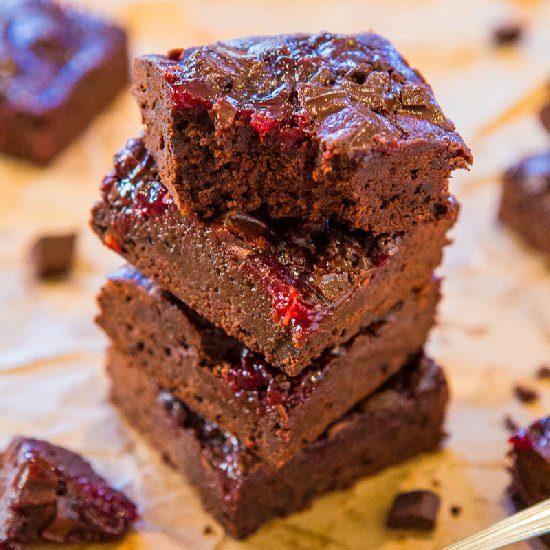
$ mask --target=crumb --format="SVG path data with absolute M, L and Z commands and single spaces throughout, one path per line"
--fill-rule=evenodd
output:
M 516 432 L 519 428 L 519 427 L 515 421 L 508 415 L 507 414 L 504 418 L 504 425 L 507 430 L 511 432 Z
M 524 26 L 518 21 L 511 20 L 500 24 L 493 29 L 493 43 L 498 46 L 515 44 L 521 39 L 524 33 Z
M 65 276 L 70 272 L 73 266 L 75 249 L 76 233 L 67 233 L 69 234 L 48 235 L 44 235 L 37 238 L 34 243 L 31 252 L 31 257 L 37 277 L 41 279 L 57 278 Z
M 537 371 L 535 376 L 539 379 L 550 379 L 550 365 L 541 365 Z
M 514 388 L 514 393 L 516 397 L 520 402 L 525 403 L 531 403 L 537 400 L 539 397 L 538 393 L 534 390 L 525 386 L 517 384 Z
M 203 530 L 203 533 L 205 536 L 210 535 L 214 533 L 214 530 L 211 525 L 206 525 Z
M 439 480 L 437 479 L 433 479 L 432 482 L 432 486 L 438 488 L 442 485 L 441 484 Z
M 450 508 L 450 512 L 452 516 L 456 517 L 460 515 L 462 512 L 462 507 L 458 505 L 452 505 Z

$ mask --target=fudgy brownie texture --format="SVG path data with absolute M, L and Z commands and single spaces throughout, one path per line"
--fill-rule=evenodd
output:
M 46 441 L 17 436 L 2 454 L 0 472 L 0 542 L 12 543 L 55 542 L 59 543 L 104 542 L 116 540 L 125 534 L 137 518 L 136 506 L 121 493 L 110 487 L 80 455 Z
M 279 466 L 285 463 L 307 443 L 313 441 L 334 421 L 374 391 L 399 370 L 404 363 L 421 349 L 434 322 L 436 306 L 439 299 L 439 282 L 435 281 L 426 288 L 416 292 L 405 302 L 397 304 L 386 315 L 364 329 L 347 344 L 327 349 L 320 358 L 293 378 L 270 366 L 261 355 L 254 353 L 188 309 L 185 305 L 154 285 L 129 266 L 113 273 L 99 296 L 100 312 L 98 321 L 119 351 L 133 357 L 137 364 L 148 370 L 148 376 L 185 403 L 190 409 L 235 435 L 260 457 Z
M 511 438 L 513 463 L 512 468 L 512 483 L 510 488 L 511 497 L 519 508 L 527 507 L 550 498 L 550 417 L 544 417 L 527 428 L 519 431 Z M 550 548 L 550 534 L 542 538 L 543 542 Z
M 527 157 L 505 172 L 503 179 L 502 196 L 499 215 L 500 219 L 520 235 L 529 245 L 550 257 L 550 151 L 548 152 Z
M 358 230 L 351 232 L 338 224 L 329 222 L 315 224 L 292 219 L 272 220 L 260 214 L 228 214 L 207 223 L 190 214 L 182 215 L 159 180 L 154 162 L 139 139 L 130 141 L 116 157 L 115 170 L 104 179 L 102 186 L 102 200 L 95 205 L 92 215 L 92 227 L 106 245 L 119 253 L 142 272 L 203 316 L 266 358 L 270 364 L 282 368 L 290 375 L 296 375 L 327 348 L 346 342 L 363 327 L 375 321 L 398 302 L 407 299 L 413 290 L 424 287 L 431 279 L 434 270 L 441 261 L 443 247 L 447 242 L 446 231 L 455 223 L 457 206 L 452 200 L 434 224 L 423 224 L 406 233 L 376 235 Z
M 197 488 L 205 508 L 235 537 L 245 537 L 273 517 L 284 516 L 307 507 L 316 495 L 332 490 L 347 488 L 359 478 L 405 460 L 422 452 L 437 448 L 442 437 L 442 426 L 447 398 L 447 387 L 442 371 L 430 360 L 421 358 L 407 366 L 382 389 L 358 405 L 333 425 L 313 443 L 306 446 L 282 468 L 263 462 L 254 455 L 235 437 L 193 413 L 171 393 L 164 390 L 133 359 L 111 348 L 107 367 L 112 381 L 111 397 L 127 418 L 177 469 L 186 474 L 191 484 Z
M 317 222 L 332 218 L 353 227 L 382 232 L 404 230 L 418 223 L 436 220 L 448 202 L 448 178 L 453 169 L 466 167 L 471 161 L 471 154 L 437 104 L 430 87 L 386 40 L 374 34 L 347 36 L 324 33 L 316 35 L 298 35 L 247 38 L 183 50 L 173 50 L 166 56 L 137 57 L 134 67 L 134 92 L 146 125 L 145 142 L 158 163 L 161 180 L 169 189 L 184 213 L 191 211 L 211 215 L 226 211 L 249 212 L 265 206 L 273 218 L 290 216 Z
M 2 0 L 0 8 L 0 151 L 40 163 L 48 162 L 64 149 L 119 92 L 129 84 L 129 74 L 125 31 L 120 28 L 92 16 L 47 0 Z

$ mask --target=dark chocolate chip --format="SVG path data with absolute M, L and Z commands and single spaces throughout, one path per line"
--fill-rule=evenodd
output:
M 525 386 L 517 384 L 514 388 L 514 393 L 516 397 L 520 402 L 525 403 L 530 403 L 535 401 L 539 398 L 539 394 L 534 390 Z
M 456 505 L 452 505 L 450 508 L 450 512 L 452 516 L 456 517 L 460 515 L 462 513 L 462 509 L 460 506 Z
M 519 21 L 509 21 L 501 24 L 494 28 L 493 33 L 493 42 L 497 45 L 507 45 L 516 43 L 523 37 L 524 27 Z
M 435 527 L 440 504 L 440 497 L 432 491 L 426 490 L 418 490 L 410 492 L 401 493 L 396 496 L 388 515 L 386 524 L 388 528 L 422 530 L 424 531 L 431 530 Z
M 32 248 L 31 255 L 37 276 L 42 279 L 65 276 L 69 273 L 73 266 L 76 235 L 75 233 L 60 235 L 47 235 L 38 238 Z

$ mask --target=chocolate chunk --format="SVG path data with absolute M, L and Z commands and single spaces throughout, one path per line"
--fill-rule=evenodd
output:
M 37 276 L 42 279 L 65 276 L 69 273 L 73 266 L 76 235 L 72 233 L 61 235 L 47 235 L 38 238 L 33 246 L 31 255 L 33 260 Z
M 462 513 L 462 509 L 461 506 L 457 505 L 452 505 L 450 508 L 450 512 L 452 516 L 456 517 L 460 515 Z
M 539 394 L 534 390 L 525 386 L 517 384 L 514 388 L 514 393 L 516 397 L 520 402 L 525 403 L 531 403 L 535 401 L 539 398 Z
M 537 371 L 536 376 L 538 379 L 545 380 L 550 379 L 550 366 L 548 365 L 541 365 Z
M 418 490 L 399 494 L 395 498 L 387 518 L 387 527 L 398 529 L 432 530 L 435 526 L 440 504 L 440 497 L 431 491 L 427 490 Z
M 541 123 L 545 129 L 549 132 L 550 132 L 550 102 L 546 103 L 541 109 L 539 113 L 539 118 Z
M 10 549 L 12 544 L 40 542 L 100 542 L 116 540 L 126 533 L 137 517 L 135 505 L 121 493 L 111 488 L 104 479 L 95 473 L 91 466 L 76 453 L 37 439 L 17 437 L 9 445 L 3 455 L 0 477 L 3 482 L 0 488 L 0 550 Z
M 493 41 L 497 46 L 514 44 L 522 38 L 524 30 L 523 25 L 517 21 L 508 21 L 497 26 L 493 31 Z

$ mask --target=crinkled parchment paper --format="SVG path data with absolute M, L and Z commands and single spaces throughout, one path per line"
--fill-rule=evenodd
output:
M 550 268 L 495 222 L 501 170 L 520 156 L 550 146 L 535 117 L 550 70 L 550 5 L 547 1 L 435 0 L 383 0 L 367 2 L 313 0 L 243 1 L 90 1 L 81 3 L 121 21 L 130 29 L 133 53 L 149 53 L 238 35 L 320 30 L 353 31 L 373 28 L 392 39 L 413 63 L 421 68 L 473 151 L 476 161 L 471 173 L 457 174 L 452 185 L 464 208 L 442 271 L 447 278 L 439 328 L 434 332 L 427 348 L 446 367 L 453 393 L 448 422 L 449 435 L 444 450 L 358 483 L 353 489 L 318 499 L 311 510 L 272 523 L 242 544 L 227 539 L 211 519 L 203 513 L 193 492 L 120 418 L 107 401 L 107 385 L 102 369 L 105 341 L 93 323 L 96 295 L 106 272 L 122 262 L 102 247 L 87 227 L 88 211 L 97 194 L 98 184 L 116 149 L 139 130 L 139 114 L 128 93 L 119 99 L 55 164 L 44 170 L 1 158 L 0 162 L 0 445 L 19 432 L 48 438 L 84 453 L 99 471 L 137 500 L 144 518 L 133 534 L 113 549 L 291 549 L 438 548 L 491 524 L 511 512 L 505 495 L 507 436 L 502 420 L 507 413 L 521 424 L 550 411 L 550 384 L 535 381 L 534 372 L 541 363 L 550 363 Z M 32 279 L 28 257 L 29 244 L 37 233 L 75 228 L 79 233 L 77 270 L 65 283 L 41 284 Z M 385 512 L 396 490 L 431 487 L 435 485 L 443 500 L 437 532 L 424 536 L 388 532 L 383 528 Z M 500 19 L 522 17 L 528 25 L 527 37 L 518 48 L 497 50 L 490 45 L 490 30 Z M 513 397 L 513 387 L 519 381 L 538 388 L 543 398 L 533 406 L 520 405 Z M 463 513 L 454 518 L 448 508 L 461 505 Z M 214 527 L 211 535 L 202 534 L 207 525 Z

